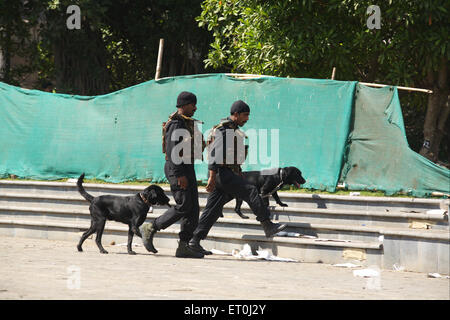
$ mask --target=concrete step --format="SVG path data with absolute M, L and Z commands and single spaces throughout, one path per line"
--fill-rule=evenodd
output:
M 420 212 L 434 209 L 445 208 L 448 210 L 449 203 L 449 199 L 400 198 L 402 197 L 370 197 L 306 194 L 290 192 L 279 192 L 281 201 L 287 203 L 289 208 L 294 207 L 306 208 L 329 209 L 357 210 L 368 211 L 398 211 L 403 210 Z M 75 196 L 80 196 L 74 182 L 50 182 L 32 181 L 0 180 L 0 193 L 9 193 L 50 195 L 63 194 L 70 197 Z M 104 194 L 127 195 L 134 194 L 145 189 L 145 186 L 122 185 L 112 184 L 89 184 L 87 183 L 83 185 L 88 192 L 95 196 Z M 199 203 L 205 202 L 208 195 L 204 187 L 199 187 Z M 167 194 L 171 196 L 170 188 L 162 186 Z M 271 204 L 276 204 L 271 197 Z
M 449 241 L 449 232 L 445 230 L 434 229 L 431 227 L 428 229 L 393 228 L 384 226 L 367 226 L 340 224 L 312 223 L 295 222 L 282 220 L 277 221 L 288 224 L 287 232 L 298 233 L 309 236 L 342 241 L 379 241 L 380 236 L 388 235 L 392 237 L 417 238 L 432 240 Z M 90 213 L 88 208 L 57 208 L 51 207 L 45 208 L 13 205 L 9 206 L 0 205 L 0 218 L 11 219 L 24 219 L 31 221 L 89 223 L 90 219 Z M 263 234 L 261 226 L 259 222 L 253 219 L 229 218 L 225 217 L 219 219 L 212 229 L 222 232 L 252 233 Z M 151 222 L 161 214 L 153 212 L 154 213 L 148 213 L 146 221 Z
M 450 249 L 448 215 L 437 215 L 426 212 L 435 209 L 443 209 L 448 211 L 448 200 L 401 198 L 335 196 L 310 195 L 279 192 L 282 201 L 288 203 L 289 207 L 272 207 L 273 220 L 289 223 L 287 231 L 302 234 L 302 237 L 276 237 L 272 239 L 266 239 L 259 223 L 246 204 L 242 206 L 243 213 L 248 215 L 251 219 L 241 219 L 234 212 L 234 200 L 227 204 L 224 209 L 224 218 L 219 219 L 208 236 L 201 244 L 207 247 L 230 252 L 246 243 L 250 244 L 253 248 L 268 248 L 276 255 L 298 259 L 302 261 L 313 262 L 339 263 L 350 257 L 357 258 L 367 265 L 373 264 L 391 270 L 394 263 L 402 266 L 411 271 L 449 273 L 449 253 Z M 0 185 L 0 233 L 13 236 L 20 234 L 24 236 L 65 239 L 77 242 L 82 232 L 89 228 L 90 220 L 88 204 L 77 191 L 75 183 L 9 181 L 1 180 Z M 145 186 L 85 184 L 86 190 L 94 196 L 105 194 L 130 195 L 144 190 Z M 175 224 L 169 228 L 158 233 L 157 246 L 175 248 L 178 236 L 179 224 Z M 122 242 L 126 242 L 127 225 L 107 221 L 104 239 L 120 238 Z M 150 222 L 165 211 L 166 207 L 155 206 L 146 219 Z M 199 203 L 202 207 L 206 204 L 207 192 L 200 187 Z M 169 188 L 163 187 L 167 194 L 173 200 Z M 318 238 L 307 238 L 308 234 Z
M 270 206 L 273 215 L 272 219 L 292 222 L 311 223 L 333 223 L 366 226 L 375 226 L 400 227 L 409 228 L 413 222 L 426 223 L 433 229 L 445 230 L 449 230 L 448 218 L 448 214 L 431 214 L 423 209 L 419 210 L 404 209 L 401 211 L 386 211 L 338 209 L 333 209 L 290 207 L 284 207 Z M 0 192 L 0 208 L 14 206 L 45 209 L 50 208 L 70 209 L 71 210 L 84 209 L 88 206 L 88 202 L 78 194 L 55 193 L 49 194 L 31 194 L 7 192 Z M 239 217 L 234 211 L 233 201 L 224 207 L 224 215 L 228 217 Z M 243 204 L 241 211 L 252 219 L 255 219 L 255 215 L 251 211 L 247 204 Z M 168 209 L 165 207 L 154 207 L 154 213 L 162 214 Z M 201 212 L 206 204 L 206 200 L 200 201 Z M 173 205 L 174 201 L 169 192 L 168 194 Z
M 272 254 L 282 257 L 287 257 L 305 262 L 340 263 L 348 260 L 344 256 L 344 252 L 355 252 L 362 256 L 361 264 L 378 265 L 382 264 L 382 244 L 378 242 L 369 242 L 317 241 L 316 239 L 275 237 L 269 239 L 262 235 L 249 233 L 245 234 L 234 232 L 222 232 L 212 231 L 202 243 L 206 247 L 231 253 L 233 249 L 242 249 L 243 244 L 249 244 L 253 250 L 268 249 Z M 87 222 L 45 222 L 23 219 L 9 219 L 0 217 L 0 234 L 10 236 L 66 240 L 74 242 L 74 251 L 82 233 L 90 226 Z M 102 240 L 103 243 L 125 243 L 127 239 L 128 226 L 112 222 L 106 224 Z M 176 224 L 167 229 L 158 232 L 154 242 L 155 247 L 176 248 L 179 230 Z M 135 237 L 133 242 L 141 244 L 142 242 L 139 238 Z

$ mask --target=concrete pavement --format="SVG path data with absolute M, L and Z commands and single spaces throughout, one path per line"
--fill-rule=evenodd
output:
M 372 278 L 360 278 L 353 275 L 353 269 L 341 268 L 325 264 L 293 262 L 249 261 L 240 260 L 231 256 L 212 255 L 201 259 L 182 259 L 174 257 L 174 249 L 161 249 L 157 255 L 149 253 L 141 246 L 134 247 L 137 255 L 133 256 L 126 254 L 126 247 L 104 243 L 104 248 L 110 252 L 106 255 L 100 254 L 93 240 L 89 239 L 83 245 L 84 252 L 77 252 L 75 242 L 54 240 L 11 237 L 2 237 L 1 241 L 0 258 L 0 300 L 17 299 L 76 299 L 94 299 L 207 300 L 213 299 L 228 300 L 254 300 L 345 299 L 450 299 L 450 279 L 440 278 L 428 278 L 427 274 L 420 273 L 380 270 L 380 277 Z M 134 242 L 141 245 L 141 240 L 135 238 Z

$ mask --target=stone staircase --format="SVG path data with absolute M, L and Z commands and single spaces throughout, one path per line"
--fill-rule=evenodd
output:
M 247 204 L 243 203 L 242 212 L 251 218 L 242 220 L 234 211 L 234 199 L 224 207 L 224 217 L 219 219 L 202 245 L 206 248 L 230 252 L 234 249 L 241 249 L 244 244 L 249 244 L 253 250 L 267 249 L 277 256 L 296 259 L 302 262 L 340 263 L 357 261 L 361 265 L 392 269 L 394 264 L 403 267 L 406 271 L 449 273 L 450 233 L 448 219 L 449 199 L 431 199 L 321 195 L 279 192 L 280 198 L 288 207 L 270 207 L 274 220 L 289 224 L 285 235 L 267 239 Z M 78 193 L 75 182 L 36 182 L 5 180 L 0 182 L 0 235 L 65 240 L 73 241 L 75 253 L 77 243 L 81 235 L 90 225 L 88 202 Z M 84 188 L 93 195 L 111 194 L 125 196 L 142 191 L 146 187 L 142 186 L 85 183 Z M 126 242 L 128 226 L 108 220 L 103 237 L 103 244 Z M 176 224 L 159 232 L 155 239 L 155 247 L 176 248 L 180 225 Z M 147 222 L 151 222 L 168 208 L 155 206 L 147 216 Z M 207 194 L 203 187 L 199 191 L 201 213 L 206 203 Z M 164 189 L 174 204 L 169 188 Z M 134 237 L 134 243 L 141 243 L 141 239 Z

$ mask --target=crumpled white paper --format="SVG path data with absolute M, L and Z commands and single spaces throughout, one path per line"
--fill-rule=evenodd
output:
M 380 276 L 380 272 L 377 270 L 371 269 L 370 268 L 366 269 L 354 270 L 353 273 L 354 276 L 363 277 L 378 277 Z
M 232 255 L 232 256 L 239 259 L 252 260 L 266 260 L 270 261 L 291 262 L 298 262 L 297 260 L 289 258 L 283 258 L 275 256 L 274 256 L 268 252 L 270 251 L 265 250 L 261 250 L 257 251 L 257 255 L 253 255 L 251 249 L 251 247 L 247 244 L 245 244 L 242 250 L 234 249 L 233 248 Z
M 291 232 L 281 231 L 276 234 L 275 235 L 275 236 L 290 237 L 297 237 L 304 238 L 315 239 L 318 237 L 316 236 L 304 235 L 299 233 Z
M 358 267 L 362 267 L 362 265 L 359 265 L 351 263 L 343 263 L 339 264 L 333 264 L 333 266 L 338 267 L 353 268 Z
M 431 278 L 445 278 L 450 279 L 450 276 L 445 276 L 441 275 L 438 273 L 428 273 L 428 277 Z
M 231 255 L 231 254 L 220 250 L 214 249 L 209 250 L 215 255 Z
M 430 210 L 426 211 L 426 212 L 430 217 L 441 218 L 445 216 L 447 212 L 447 210 L 441 209 L 432 209 L 434 210 Z
M 396 271 L 404 271 L 405 269 L 406 268 L 397 264 L 394 264 L 393 266 L 393 270 Z

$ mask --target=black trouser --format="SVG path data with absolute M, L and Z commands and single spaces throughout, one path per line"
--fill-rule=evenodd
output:
M 270 212 L 269 210 L 260 196 L 256 187 L 248 182 L 242 177 L 234 173 L 230 169 L 221 167 L 216 174 L 216 185 L 214 190 L 208 195 L 207 202 L 205 209 L 201 216 L 193 237 L 197 240 L 205 239 L 210 229 L 221 215 L 224 205 L 231 200 L 238 197 L 247 202 L 255 215 L 258 221 L 263 221 L 270 218 Z
M 198 187 L 194 167 L 194 165 L 186 165 L 186 177 L 188 181 L 188 186 L 186 190 L 181 189 L 175 176 L 171 172 L 169 168 L 168 162 L 166 162 L 164 169 L 166 177 L 170 184 L 171 191 L 176 202 L 176 206 L 172 207 L 156 219 L 153 224 L 156 230 L 164 229 L 168 227 L 181 219 L 181 229 L 179 235 L 180 241 L 188 241 L 192 238 L 193 232 L 198 225 L 199 215 Z

